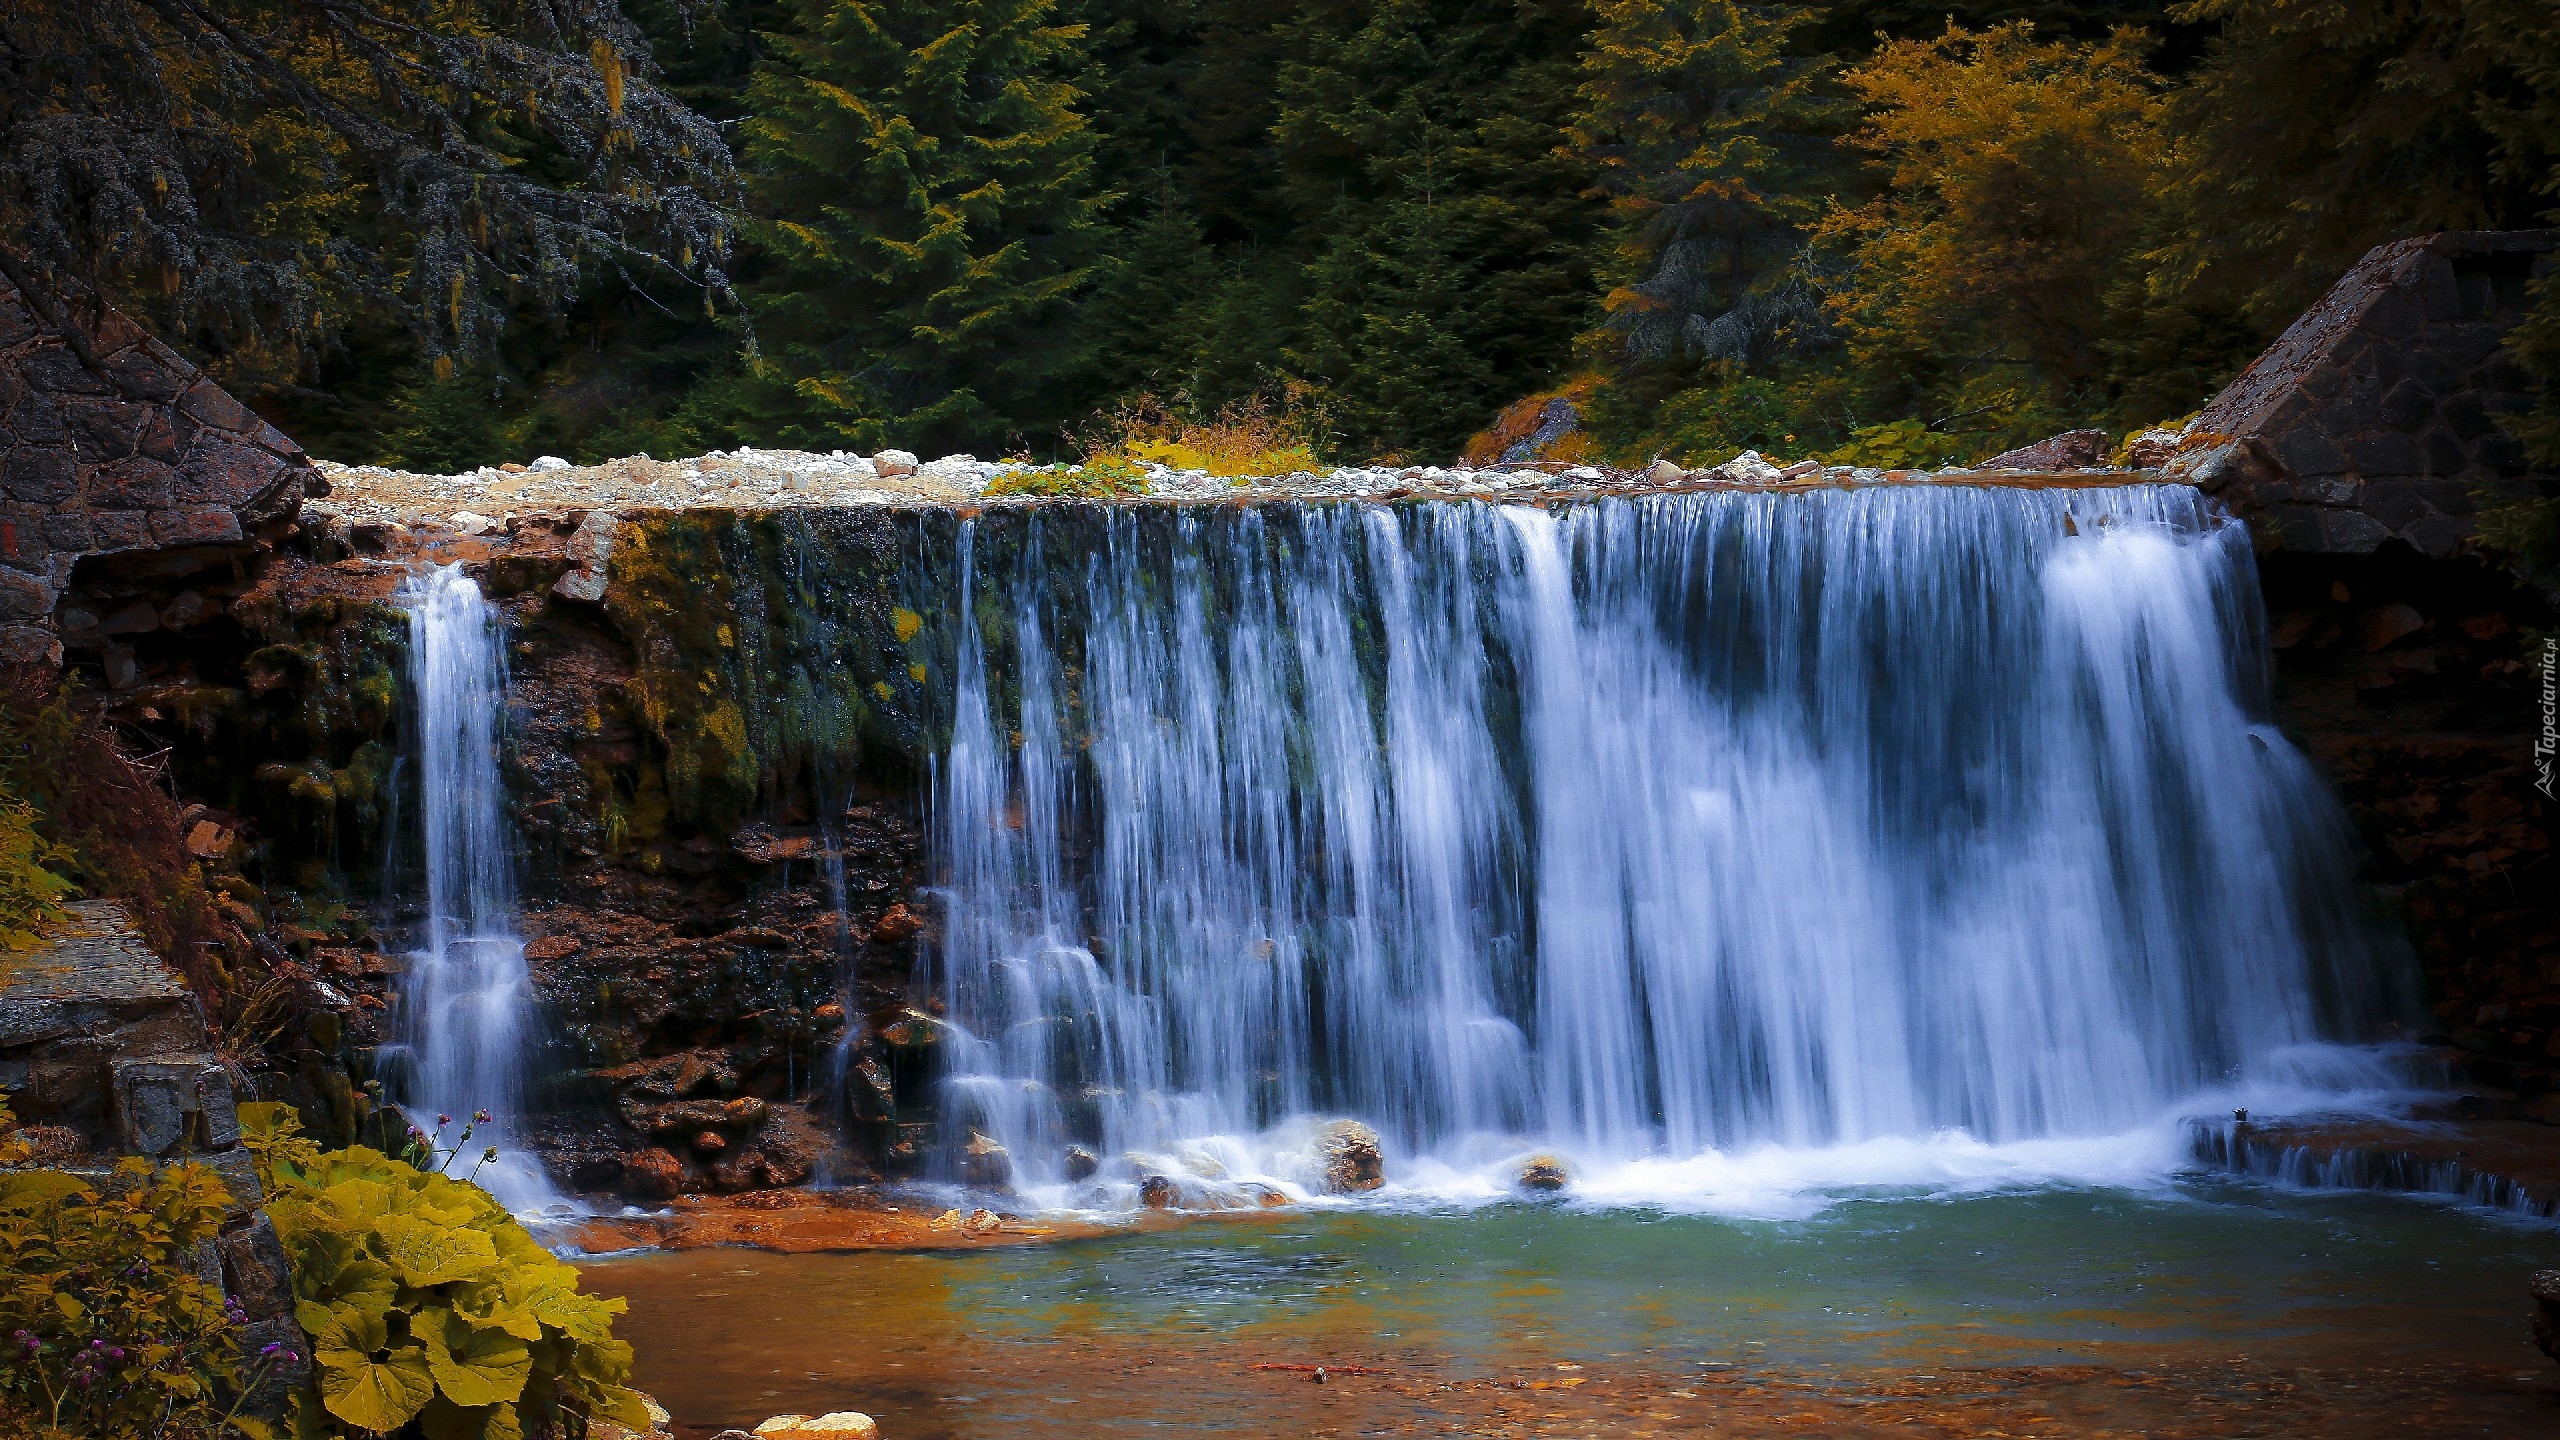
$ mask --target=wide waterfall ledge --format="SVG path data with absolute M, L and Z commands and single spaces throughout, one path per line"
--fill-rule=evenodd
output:
M 1053 1209 L 1491 1199 L 1549 1172 L 1578 1199 L 1786 1216 L 1854 1191 L 2068 1183 L 2152 1186 L 2191 1162 L 2191 1116 L 2406 1112 L 2437 1079 L 2401 1037 L 2416 1016 L 2410 964 L 2355 893 L 2353 833 L 2310 765 L 2271 719 L 2267 644 L 2247 529 L 2194 489 L 2115 474 L 1782 477 L 1772 484 L 1513 470 L 1498 493 L 1416 475 L 1367 492 L 1300 483 L 1127 503 L 1007 502 L 894 487 L 831 504 L 822 489 L 701 495 L 623 472 L 525 471 L 515 512 L 433 515 L 415 478 L 343 470 L 316 511 L 361 565 L 435 556 L 518 578 L 516 606 L 598 605 L 644 654 L 717 633 L 679 710 L 750 757 L 735 823 L 769 800 L 752 776 L 801 765 L 833 815 L 867 754 L 896 751 L 923 831 L 910 969 L 811 1069 L 848 1143 L 906 1155 L 922 1179 Z M 597 508 L 548 511 L 548 486 L 583 486 Z M 678 542 L 693 572 L 656 576 Z

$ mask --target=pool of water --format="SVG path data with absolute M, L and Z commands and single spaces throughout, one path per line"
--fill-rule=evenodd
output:
M 1178 1229 L 1048 1246 L 962 1252 L 783 1256 L 731 1249 L 592 1261 L 590 1288 L 629 1297 L 639 1380 L 695 1435 L 789 1411 L 867 1410 L 891 1439 L 1104 1434 L 1789 1433 L 2271 1435 L 2560 1434 L 2560 1372 L 2526 1339 L 2525 1273 L 2560 1262 L 2560 1230 L 2420 1201 L 2198 1181 L 2151 1192 L 2086 1189 L 1847 1200 L 1806 1219 L 1776 1220 L 1513 1202 L 1456 1209 L 1294 1210 L 1213 1218 Z

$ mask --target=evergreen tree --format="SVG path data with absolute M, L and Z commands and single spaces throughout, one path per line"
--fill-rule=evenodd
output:
M 1107 399 L 1124 399 L 1146 391 L 1161 397 L 1190 390 L 1201 351 L 1218 342 L 1204 327 L 1204 312 L 1217 280 L 1217 265 L 1195 218 L 1166 185 L 1150 213 L 1120 234 L 1078 307 L 1085 318 L 1086 351 L 1092 356 L 1092 388 Z
M 1069 304 L 1099 245 L 1101 195 L 1092 184 L 1092 137 L 1075 107 L 1080 28 L 1054 24 L 1047 0 L 788 0 L 795 30 L 771 37 L 776 58 L 751 84 L 743 152 L 760 215 L 750 233 L 764 254 L 763 271 L 748 289 L 756 351 L 744 374 L 723 381 L 713 411 L 760 444 L 990 450 L 1050 431 L 1073 415 L 1082 365 Z
M 1468 269 L 1454 252 L 1439 205 L 1419 197 L 1387 207 L 1372 227 L 1340 237 L 1309 269 L 1313 292 L 1305 319 L 1311 342 L 1298 358 L 1313 372 L 1337 378 L 1330 394 L 1331 417 L 1362 451 L 1378 458 L 1409 462 L 1440 461 L 1506 397 L 1489 355 L 1474 340 L 1495 328 L 1500 318 L 1483 313 L 1484 297 L 1471 290 Z
M 1307 7 L 1288 33 L 1274 129 L 1282 194 L 1296 217 L 1310 294 L 1291 358 L 1301 376 L 1320 385 L 1351 446 L 1442 459 L 1507 400 L 1548 383 L 1569 365 L 1573 338 L 1592 321 L 1591 256 L 1602 207 L 1584 194 L 1585 170 L 1563 151 L 1576 56 L 1588 33 L 1588 11 L 1566 0 L 1329 0 Z M 1425 340 L 1429 360 L 1396 351 L 1385 336 Z M 1419 396 L 1389 424 L 1378 395 Z
M 2180 145 L 2150 286 L 2152 297 L 2245 312 L 2258 336 L 2272 336 L 2371 246 L 2403 236 L 2445 229 L 2531 225 L 2541 207 L 2534 194 L 2556 152 L 2549 136 L 2497 131 L 2497 118 L 2526 102 L 2536 88 L 2518 64 L 2556 24 L 2545 0 L 2182 0 L 2174 18 L 2220 26 L 2201 67 L 2171 98 L 2170 121 Z
M 1835 63 L 1830 56 L 1791 54 L 1790 43 L 1817 15 L 1812 6 L 1712 0 L 1601 0 L 1570 135 L 1616 213 L 1606 323 L 1624 358 L 1643 364 L 1702 357 L 1739 367 L 1823 346 L 1830 330 L 1799 260 L 1806 231 L 1847 178 L 1845 157 L 1835 143 L 1853 118 L 1844 95 L 1826 80 Z

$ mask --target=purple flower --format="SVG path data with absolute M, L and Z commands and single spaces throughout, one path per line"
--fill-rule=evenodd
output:
M 452 1122 L 449 1115 L 440 1113 L 437 1117 L 437 1127 L 440 1129 Z
M 492 1119 L 491 1113 L 484 1109 L 474 1111 L 473 1117 L 474 1123 L 483 1125 L 491 1123 Z

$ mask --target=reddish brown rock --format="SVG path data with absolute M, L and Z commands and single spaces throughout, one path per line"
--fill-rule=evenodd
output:
M 2098 467 L 2104 463 L 2107 435 L 2103 430 L 2083 429 L 2056 435 L 2034 444 L 2005 452 L 1980 461 L 1973 468 L 1980 470 L 2010 470 L 2040 472 L 2065 471 Z
M 624 1165 L 623 1180 L 625 1191 L 637 1198 L 655 1200 L 672 1199 L 685 1188 L 686 1176 L 682 1162 L 667 1150 L 652 1147 L 630 1156 Z
M 894 945 L 911 939 L 922 930 L 924 921 L 901 903 L 892 903 L 873 927 L 872 936 L 875 943 Z

